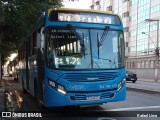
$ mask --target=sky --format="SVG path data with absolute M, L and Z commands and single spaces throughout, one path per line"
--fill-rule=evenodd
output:
M 64 2 L 64 7 L 67 8 L 72 8 L 85 9 L 89 9 L 91 4 L 91 0 L 78 0 L 80 1 L 76 0 L 78 1 L 75 0 L 75 2 L 70 1 L 68 2 Z

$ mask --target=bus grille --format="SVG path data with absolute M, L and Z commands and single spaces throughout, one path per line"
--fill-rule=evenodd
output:
M 118 78 L 118 73 L 116 72 L 102 72 L 100 73 L 68 73 L 63 75 L 63 79 L 65 79 L 72 82 L 92 82 L 99 81 L 114 80 L 117 76 Z
M 81 94 L 77 94 L 73 96 L 70 96 L 71 101 L 86 101 L 87 99 L 87 95 Z M 101 94 L 100 93 L 100 97 L 99 95 L 100 99 L 105 99 L 114 98 L 115 97 L 115 93 L 113 92 L 106 92 Z M 96 94 L 95 96 L 97 96 Z
M 101 98 L 100 96 L 101 99 L 112 98 L 116 95 L 115 94 L 110 92 L 105 93 L 101 94 Z
M 75 95 L 75 100 L 77 101 L 86 100 L 86 95 Z

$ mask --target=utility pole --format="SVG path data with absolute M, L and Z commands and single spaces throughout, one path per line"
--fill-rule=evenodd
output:
M 154 43 L 152 39 L 149 35 L 144 32 L 140 32 L 143 34 L 147 36 L 148 36 L 149 40 L 151 40 L 151 41 L 155 48 L 156 48 L 157 48 L 155 43 Z M 149 46 L 148 44 L 148 48 L 149 49 Z M 150 51 L 148 50 L 148 52 Z M 157 49 L 155 49 L 155 50 L 156 50 Z
M 157 39 L 156 44 L 157 42 L 155 50 L 156 57 L 155 60 L 156 65 L 155 68 L 155 81 L 158 81 L 158 72 L 159 58 L 159 22 L 160 20 L 158 19 L 147 19 L 144 21 L 149 22 L 157 22 Z

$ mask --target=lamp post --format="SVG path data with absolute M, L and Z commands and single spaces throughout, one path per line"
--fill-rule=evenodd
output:
M 149 40 L 151 40 L 152 44 L 154 45 L 154 48 L 156 48 L 156 46 L 151 37 L 147 34 L 145 32 L 140 32 L 145 35 L 148 36 Z M 148 45 L 148 52 L 149 52 L 149 45 Z M 148 43 L 148 44 L 150 44 Z
M 155 64 L 156 62 L 155 73 L 155 81 L 158 81 L 158 71 L 159 57 L 159 22 L 160 20 L 158 19 L 147 19 L 144 21 L 149 22 L 157 22 L 157 39 L 156 44 L 157 42 L 155 50 L 156 57 L 155 62 L 156 60 Z

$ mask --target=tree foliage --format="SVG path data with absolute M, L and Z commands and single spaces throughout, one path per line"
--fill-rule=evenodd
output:
M 7 0 L 1 0 L 0 5 L 0 15 L 1 13 L 0 20 L 0 35 L 1 39 L 0 52 L 4 58 L 8 58 L 6 57 L 11 53 L 16 51 L 19 43 L 20 43 L 21 40 L 25 35 L 33 26 L 38 18 L 47 8 L 52 7 L 60 7 L 62 1 L 60 0 Z

